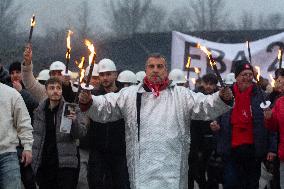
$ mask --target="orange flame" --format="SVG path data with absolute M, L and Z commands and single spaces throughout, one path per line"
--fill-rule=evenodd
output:
M 186 66 L 187 69 L 189 69 L 191 64 L 191 58 L 192 57 L 188 56 L 188 60 Z
M 75 63 L 79 69 L 82 69 L 84 65 L 85 57 L 81 57 L 81 61 L 79 64 L 78 61 L 75 61 Z
M 278 60 L 280 60 L 282 54 L 282 50 L 280 48 L 278 51 Z
M 80 72 L 80 84 L 85 76 L 85 69 L 81 69 Z
M 83 79 L 85 74 L 85 69 L 83 68 L 85 59 L 85 57 L 83 57 L 82 56 L 81 61 L 79 64 L 76 60 L 75 62 L 78 67 L 80 70 L 80 81 L 81 83 Z
M 269 75 L 271 79 L 271 85 L 274 89 L 275 85 L 275 81 L 272 75 L 273 74 L 269 74 Z
M 86 39 L 85 42 L 85 44 L 88 48 L 91 53 L 89 56 L 89 65 L 91 65 L 94 55 L 96 54 L 94 46 L 90 41 Z
M 66 59 L 70 59 L 71 44 L 70 40 L 71 42 L 71 35 L 74 33 L 70 30 L 68 30 L 67 39 L 66 37 L 67 45 Z
M 192 83 L 195 85 L 196 83 L 196 78 L 191 78 Z
M 259 83 L 260 77 L 260 71 L 261 73 L 260 68 L 259 66 L 255 66 L 256 71 L 257 69 L 257 74 L 256 78 Z
M 206 47 L 199 44 L 197 44 L 197 48 L 200 48 L 207 56 L 210 62 L 211 66 L 216 65 L 216 63 L 213 59 L 212 61 L 212 54 Z
M 36 23 L 35 18 L 35 16 L 34 13 L 31 19 L 31 27 L 34 27 Z

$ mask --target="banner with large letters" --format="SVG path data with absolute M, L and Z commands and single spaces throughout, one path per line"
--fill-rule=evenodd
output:
M 197 74 L 194 73 L 194 67 L 198 67 L 201 72 L 201 76 L 205 74 L 212 71 L 209 61 L 206 54 L 196 47 L 198 43 L 204 46 L 211 52 L 213 57 L 216 61 L 218 69 L 220 72 L 223 78 L 226 74 L 234 71 L 234 62 L 238 60 L 245 59 L 249 60 L 247 45 L 246 47 L 246 42 L 242 43 L 232 44 L 218 43 L 202 39 L 174 31 L 172 33 L 171 67 L 171 69 L 178 68 L 184 70 L 186 73 L 186 65 L 188 60 L 188 56 L 192 57 L 191 58 L 190 78 L 197 78 Z M 279 48 L 284 48 L 284 32 L 279 34 L 255 41 L 250 41 L 251 60 L 252 58 L 251 64 L 254 66 L 259 66 L 261 71 L 261 76 L 271 80 L 270 75 L 274 76 L 274 72 L 279 66 L 279 62 L 277 58 Z

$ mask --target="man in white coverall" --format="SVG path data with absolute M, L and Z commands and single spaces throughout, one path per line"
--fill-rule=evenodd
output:
M 200 93 L 194 93 L 186 88 L 174 85 L 169 80 L 166 59 L 161 55 L 156 53 L 151 55 L 147 58 L 146 65 L 146 76 L 140 84 L 136 86 L 131 86 L 123 89 L 118 93 L 109 93 L 105 95 L 97 96 L 91 96 L 90 92 L 85 91 L 81 92 L 79 98 L 81 110 L 85 112 L 93 120 L 99 122 L 106 122 L 113 121 L 124 118 L 125 122 L 126 142 L 126 154 L 131 186 L 132 189 L 183 189 L 187 188 L 187 183 L 188 159 L 190 136 L 189 127 L 191 119 L 200 120 L 212 120 L 229 110 L 233 103 L 233 96 L 230 88 L 224 88 L 217 92 L 211 95 L 204 95 Z

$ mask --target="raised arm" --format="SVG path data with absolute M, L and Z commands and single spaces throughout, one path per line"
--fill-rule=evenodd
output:
M 116 121 L 122 118 L 122 114 L 119 107 L 117 103 L 120 93 L 109 93 L 105 95 L 96 96 L 92 96 L 90 92 L 82 91 L 79 96 L 80 108 L 83 112 L 86 112 L 87 116 L 94 121 L 103 123 Z
M 193 110 L 191 115 L 191 119 L 198 120 L 213 120 L 224 113 L 228 111 L 232 108 L 233 102 L 232 97 L 233 99 L 233 95 L 231 94 L 231 90 L 228 88 L 224 88 L 226 89 L 223 89 L 219 92 L 217 92 L 211 95 L 205 95 L 201 93 L 195 93 L 191 91 L 189 91 L 188 97 L 193 99 L 192 100 L 192 101 L 188 100 L 189 104 L 193 101 L 193 105 L 192 106 Z
M 33 74 L 32 54 L 32 50 L 31 45 L 27 45 L 25 48 L 24 55 L 24 60 L 21 67 L 22 71 L 22 79 L 26 89 L 30 92 L 33 97 L 39 102 L 43 100 L 47 97 L 45 91 L 46 91 L 44 85 L 40 84 L 36 79 Z

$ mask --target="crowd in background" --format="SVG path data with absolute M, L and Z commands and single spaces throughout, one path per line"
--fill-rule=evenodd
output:
M 1 110 L 5 112 L 1 117 L 0 124 L 2 128 L 11 127 L 15 130 L 0 129 L 1 135 L 6 137 L 0 140 L 0 165 L 12 161 L 9 165 L 14 172 L 4 174 L 1 166 L 1 188 L 20 188 L 20 178 L 25 188 L 74 188 L 127 189 L 133 186 L 129 180 L 134 177 L 129 170 L 127 158 L 127 136 L 125 132 L 127 126 L 125 118 L 107 122 L 98 122 L 84 113 L 92 106 L 80 102 L 80 94 L 83 90 L 78 82 L 78 78 L 72 78 L 68 75 L 63 74 L 66 68 L 63 62 L 57 61 L 53 62 L 48 70 L 43 70 L 36 78 L 33 73 L 33 68 L 37 64 L 32 62 L 32 46 L 26 46 L 22 60 L 11 63 L 7 71 L 2 65 L 0 69 L 0 90 Z M 261 78 L 258 84 L 254 80 L 256 73 L 251 64 L 243 59 L 236 63 L 235 73 L 230 73 L 225 77 L 224 81 L 231 90 L 234 96 L 234 105 L 231 110 L 212 120 L 206 120 L 192 119 L 190 125 L 190 140 L 188 159 L 188 169 L 187 178 L 188 188 L 194 188 L 195 181 L 201 189 L 211 189 L 218 188 L 221 183 L 224 189 L 238 189 L 277 188 L 284 187 L 284 124 L 284 96 L 284 68 L 276 69 L 274 77 L 276 85 L 272 88 L 265 78 Z M 159 93 L 163 90 L 163 86 L 156 90 L 147 79 L 146 73 L 142 71 L 137 73 L 127 70 L 119 72 L 111 59 L 102 59 L 95 65 L 90 78 L 90 85 L 94 87 L 90 93 L 94 96 L 105 95 L 109 93 L 119 93 L 122 89 L 136 85 L 147 85 L 151 92 L 159 97 Z M 194 89 L 189 89 L 189 82 L 182 70 L 174 69 L 169 74 L 169 85 L 173 85 L 207 95 L 211 95 L 219 91 L 218 80 L 214 73 L 205 74 L 197 80 Z M 65 133 L 60 130 L 62 124 L 62 116 L 67 103 L 76 104 L 75 109 L 69 112 L 67 116 L 71 121 L 71 132 Z M 264 110 L 260 108 L 263 96 L 272 102 L 270 107 Z M 85 77 L 90 71 L 90 67 L 87 67 Z M 86 76 L 81 83 L 86 82 Z M 18 173 L 16 164 L 19 165 Z

